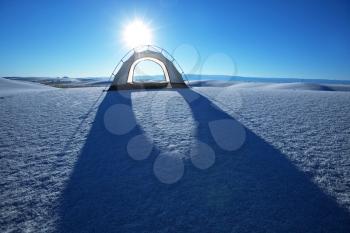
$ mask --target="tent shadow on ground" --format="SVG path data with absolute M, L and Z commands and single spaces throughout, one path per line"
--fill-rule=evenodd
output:
M 194 101 L 188 101 L 194 119 L 200 123 L 195 137 L 211 146 L 216 155 L 215 165 L 206 170 L 201 170 L 194 167 L 190 161 L 185 162 L 185 171 L 181 180 L 171 185 L 161 183 L 153 174 L 153 163 L 160 151 L 154 146 L 150 157 L 142 161 L 135 161 L 127 155 L 127 144 L 132 137 L 143 132 L 138 125 L 130 132 L 122 136 L 113 135 L 104 128 L 104 115 L 108 108 L 116 104 L 132 105 L 131 96 L 132 90 L 121 95 L 116 92 L 108 92 L 99 107 L 91 129 L 60 200 L 57 231 L 62 232 L 350 232 L 350 216 L 346 209 L 340 207 L 333 198 L 327 195 L 314 184 L 307 175 L 300 171 L 279 151 L 247 128 L 245 144 L 236 152 L 228 152 L 221 149 L 209 133 L 208 123 L 214 120 L 233 118 L 213 105 L 211 101 L 201 95 Z M 189 90 L 166 90 L 177 92 L 187 100 L 195 91 Z M 131 113 L 130 118 L 135 120 L 135 116 Z

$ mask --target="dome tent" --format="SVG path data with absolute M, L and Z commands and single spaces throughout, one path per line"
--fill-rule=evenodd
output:
M 147 45 L 130 50 L 124 57 L 116 67 L 113 72 L 111 77 L 115 77 L 109 89 L 110 90 L 140 89 L 153 88 L 186 88 L 187 86 L 184 81 L 182 75 L 175 66 L 176 62 L 174 58 L 165 50 L 156 46 Z M 146 60 L 153 61 L 161 67 L 163 71 L 165 79 L 161 81 L 138 81 L 134 79 L 135 67 L 141 62 Z M 117 73 L 115 75 L 114 73 L 120 65 L 120 67 Z

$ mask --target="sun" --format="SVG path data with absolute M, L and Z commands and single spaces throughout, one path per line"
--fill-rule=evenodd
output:
M 152 31 L 148 25 L 142 21 L 138 19 L 137 19 L 124 26 L 123 37 L 124 42 L 128 48 L 133 48 L 144 45 L 148 45 L 152 44 Z

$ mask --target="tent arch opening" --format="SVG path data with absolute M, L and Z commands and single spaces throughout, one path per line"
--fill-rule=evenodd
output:
M 144 62 L 151 62 L 154 64 L 159 66 L 163 72 L 164 78 L 164 80 L 160 81 L 158 80 L 154 82 L 158 82 L 169 83 L 170 81 L 169 74 L 166 66 L 163 62 L 157 59 L 150 57 L 145 57 L 135 60 L 131 66 L 128 77 L 127 83 L 134 83 L 143 82 L 141 81 L 135 80 L 135 69 Z
M 110 86 L 109 91 L 117 90 L 138 89 L 148 89 L 171 88 L 186 88 L 188 87 L 184 81 L 182 74 L 184 74 L 182 70 L 179 66 L 177 67 L 174 65 L 178 64 L 172 56 L 165 50 L 156 46 L 149 45 L 141 48 L 135 48 L 129 51 L 120 61 L 112 73 L 111 77 L 115 76 Z M 149 78 L 150 81 L 141 80 L 141 82 L 135 82 L 134 76 L 135 66 L 140 62 L 145 60 L 149 60 L 153 61 L 159 65 L 163 71 L 164 76 L 165 80 L 160 81 L 155 79 Z M 120 68 L 117 70 L 118 66 Z M 182 73 L 179 72 L 180 69 Z

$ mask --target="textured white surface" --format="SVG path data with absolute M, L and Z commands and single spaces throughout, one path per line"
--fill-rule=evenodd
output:
M 85 192 L 97 191 L 89 189 L 95 181 L 86 181 L 85 185 L 75 184 L 74 175 L 79 169 L 84 169 L 86 162 L 79 165 L 79 155 L 86 144 L 88 138 L 99 146 L 104 139 L 88 135 L 93 125 L 104 124 L 95 120 L 96 112 L 106 94 L 101 92 L 102 88 L 83 88 L 81 89 L 59 89 L 51 91 L 26 93 L 3 97 L 0 101 L 0 232 L 50 232 L 55 230 L 63 217 L 60 208 L 61 203 L 68 194 L 64 191 L 68 183 L 80 189 L 78 200 L 84 201 Z M 264 226 L 276 227 L 272 230 L 292 230 L 296 221 L 271 218 L 270 222 L 260 220 L 246 208 L 239 211 L 234 216 L 223 212 L 217 214 L 216 210 L 224 207 L 229 194 L 236 195 L 229 186 L 214 189 L 216 183 L 223 181 L 231 168 L 219 161 L 214 163 L 212 154 L 208 163 L 197 162 L 199 167 L 212 166 L 208 169 L 219 169 L 215 176 L 198 169 L 193 172 L 188 173 L 191 147 L 197 140 L 196 127 L 202 123 L 193 117 L 193 112 L 183 96 L 195 97 L 194 92 L 182 94 L 170 91 L 131 92 L 132 109 L 137 123 L 159 152 L 175 154 L 173 160 L 182 161 L 185 165 L 184 172 L 182 163 L 171 164 L 166 163 L 169 169 L 177 170 L 178 176 L 160 177 L 170 183 L 179 178 L 177 185 L 169 186 L 167 195 L 158 194 L 163 185 L 153 190 L 148 190 L 154 183 L 146 183 L 155 176 L 151 169 L 146 168 L 141 164 L 155 161 L 156 176 L 164 172 L 161 165 L 166 157 L 156 158 L 152 157 L 138 161 L 131 160 L 133 156 L 144 159 L 149 155 L 139 155 L 139 150 L 132 150 L 132 156 L 116 154 L 129 161 L 121 163 L 109 164 L 93 162 L 103 170 L 125 172 L 123 188 L 130 187 L 126 180 L 138 177 L 145 182 L 143 189 L 147 191 L 144 197 L 144 206 L 138 203 L 137 210 L 133 215 L 129 214 L 128 222 L 120 223 L 116 222 L 113 229 L 117 231 L 148 231 L 163 232 L 182 229 L 173 227 L 189 224 L 194 227 L 190 231 L 202 230 L 203 223 L 208 231 L 227 232 L 228 224 L 235 217 L 243 218 L 241 222 L 229 226 L 230 231 L 244 232 L 245 230 L 268 231 Z M 246 127 L 282 153 L 288 160 L 328 196 L 335 198 L 339 206 L 350 212 L 350 92 L 298 91 L 243 88 L 198 87 L 193 89 L 205 96 L 218 108 L 239 121 Z M 133 228 L 150 222 L 143 222 L 143 218 L 131 218 L 146 209 L 158 211 L 149 215 L 150 220 L 167 216 L 166 205 L 168 199 L 176 206 L 188 213 L 190 217 L 177 214 L 177 220 L 168 218 L 152 228 Z M 196 212 L 197 206 L 192 206 L 187 200 L 197 200 L 201 193 L 187 193 L 190 187 L 196 187 L 196 183 L 190 179 L 188 174 L 197 174 L 197 170 L 205 192 L 207 202 L 203 203 L 209 208 L 214 208 L 210 214 L 203 211 Z M 249 204 L 255 211 L 259 209 L 260 202 L 247 191 L 240 197 L 251 197 Z M 279 178 L 277 171 L 275 176 L 260 177 L 264 184 L 274 183 Z M 64 214 L 69 217 L 70 211 L 79 208 L 80 201 L 70 203 Z M 94 231 L 89 222 L 77 229 L 83 231 Z M 236 167 L 238 173 L 247 166 L 258 166 L 237 161 L 242 164 Z M 73 214 L 78 220 L 89 214 L 81 210 L 79 215 Z M 185 203 L 175 197 L 177 192 L 184 196 Z M 137 193 L 131 192 L 125 200 L 132 197 L 140 198 Z M 95 227 L 99 226 L 98 207 L 97 205 Z M 107 216 L 112 215 L 106 208 L 101 211 Z M 203 122 L 207 119 L 206 112 L 198 113 L 203 115 Z M 216 149 L 217 156 L 226 153 Z M 265 218 L 275 213 L 267 211 Z M 245 182 L 250 183 L 252 178 L 245 178 Z M 259 189 L 258 181 L 252 188 Z M 86 175 L 95 172 L 86 169 Z M 106 148 L 100 148 L 101 154 L 105 152 Z M 266 211 L 262 205 L 261 214 Z M 125 142 L 124 151 L 129 145 Z M 66 225 L 61 231 L 69 229 Z M 129 206 L 125 211 L 133 209 Z M 149 153 L 149 148 L 143 153 Z M 81 168 L 76 169 L 77 163 Z M 102 126 L 96 130 L 103 130 Z M 122 181 L 114 181 L 118 184 Z
M 210 98 L 224 110 L 237 118 L 248 128 L 285 154 L 299 168 L 312 176 L 314 181 L 321 187 L 333 195 L 350 210 L 350 93 L 346 92 L 276 90 L 267 89 L 241 89 L 233 87 L 226 88 L 225 95 L 220 95 L 222 88 L 211 87 L 197 90 Z M 239 110 L 237 107 L 237 101 L 241 101 Z

